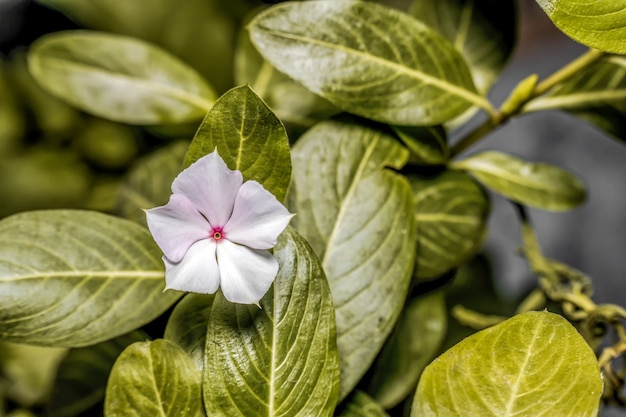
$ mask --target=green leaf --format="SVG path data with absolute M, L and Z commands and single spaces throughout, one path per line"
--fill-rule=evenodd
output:
M 395 329 L 383 348 L 379 357 L 374 365 L 372 377 L 368 391 L 383 407 L 388 409 L 394 407 L 414 391 L 421 373 L 437 354 L 446 335 L 447 319 L 447 313 L 442 291 L 433 294 L 417 298 L 411 301 L 404 310 Z
M 610 56 L 602 59 L 585 70 L 581 71 L 565 82 L 553 88 L 547 95 L 534 99 L 524 108 L 524 112 L 538 111 L 552 109 L 561 109 L 569 112 L 597 126 L 622 141 L 626 138 L 626 57 L 616 56 Z
M 95 212 L 66 210 L 28 212 L 12 216 L 0 221 L 0 340 L 48 346 L 77 347 L 94 344 L 129 332 L 153 320 L 166 310 L 181 294 L 173 291 L 163 293 L 164 275 L 161 252 L 146 229 L 126 220 Z
M 613 53 L 626 54 L 626 3 L 622 0 L 595 0 L 591 2 L 582 2 L 567 0 L 535 0 L 553 22 L 557 28 L 576 41 L 590 47 Z
M 515 2 L 507 0 L 413 0 L 410 10 L 410 14 L 441 34 L 451 42 L 454 46 L 465 58 L 470 68 L 477 90 L 485 94 L 497 79 L 511 55 L 514 49 L 517 30 L 517 8 Z
M 415 215 L 417 231 L 417 252 L 415 276 L 419 278 L 434 278 L 459 265 L 469 259 L 479 251 L 486 235 L 487 229 L 486 223 L 490 208 L 489 200 L 482 188 L 467 174 L 448 170 L 434 177 L 410 177 L 416 211 Z
M 215 295 L 207 294 L 194 294 L 190 293 L 185 296 L 176 306 L 168 320 L 164 335 L 165 338 L 179 345 L 194 361 L 199 369 L 202 370 L 204 365 L 204 360 L 205 344 L 207 329 L 207 323 L 210 317 L 210 313 Z
M 50 34 L 38 39 L 31 47 L 28 57 L 29 68 L 35 80 L 51 93 L 82 110 L 107 119 L 133 124 L 154 124 L 177 123 L 200 119 L 212 106 L 215 94 L 200 75 L 170 54 L 148 43 L 125 36 L 86 31 L 69 31 Z
M 440 126 L 435 126 L 431 127 L 393 127 L 394 132 L 411 152 L 410 163 L 420 165 L 438 165 L 447 162 L 449 156 L 449 152 L 445 130 Z
M 278 71 L 258 53 L 251 41 L 245 29 L 240 35 L 235 54 L 235 83 L 239 85 L 248 84 L 268 105 L 274 112 L 278 118 L 286 124 L 291 124 L 300 127 L 308 127 L 318 121 L 340 111 L 326 100 L 315 94 L 284 74 Z
M 187 141 L 178 141 L 157 150 L 139 160 L 126 175 L 117 198 L 118 213 L 122 216 L 146 226 L 146 217 L 143 210 L 166 204 L 171 193 L 171 185 L 176 176 L 180 173 L 189 144 Z
M 135 342 L 147 339 L 146 333 L 135 331 L 128 334 L 88 347 L 71 349 L 60 363 L 53 389 L 47 409 L 47 415 L 53 417 L 72 417 L 77 416 L 104 400 L 105 391 L 110 372 L 117 358 L 127 346 Z
M 346 409 L 338 417 L 389 417 L 382 406 L 375 401 L 375 400 L 365 393 L 357 390 L 348 403 Z
M 332 416 L 338 398 L 339 384 L 339 368 L 336 344 L 335 320 L 330 291 L 320 264 L 309 245 L 290 227 L 279 238 L 274 254 L 279 262 L 280 268 L 274 284 L 260 302 L 260 306 L 229 303 L 220 293 L 216 296 L 209 320 L 206 345 L 206 360 L 204 368 L 204 402 L 208 416 Z
M 497 192 L 512 200 L 525 205 L 551 211 L 562 211 L 572 209 L 585 201 L 585 190 L 583 185 L 577 177 L 565 170 L 550 164 L 528 162 L 510 155 L 494 151 L 486 151 L 469 157 L 453 164 L 454 168 L 468 171 L 482 183 Z
M 562 317 L 548 312 L 531 312 L 521 314 L 467 338 L 447 351 L 428 366 L 421 377 L 411 412 L 412 417 L 446 416 L 509 417 L 524 415 L 531 416 L 547 415 L 554 416 L 596 416 L 603 387 L 596 357 L 591 349 L 571 324 Z
M 193 362 L 179 346 L 162 338 L 151 342 L 137 342 L 130 346 L 121 354 L 113 367 L 106 391 L 105 402 L 105 416 L 147 416 L 178 417 L 182 416 L 199 417 L 205 416 L 201 399 L 201 389 L 202 375 Z
M 400 169 L 408 160 L 408 151 L 391 136 L 365 127 L 327 120 L 317 125 L 302 136 L 293 148 L 294 179 L 288 198 L 290 211 L 297 214 L 291 223 L 310 243 L 320 258 L 330 284 L 337 317 L 338 345 L 341 368 L 341 398 L 348 394 L 367 370 L 385 341 L 398 317 L 407 294 L 415 257 L 415 244 L 414 207 L 409 183 L 406 178 L 385 167 Z
M 185 161 L 185 168 L 201 157 L 217 149 L 229 168 L 241 171 L 245 180 L 256 180 L 276 196 L 282 202 L 290 180 L 291 166 L 288 137 L 282 124 L 262 100 L 247 85 L 232 89 L 219 98 L 200 126 L 189 148 Z
M 474 105 L 490 110 L 488 101 L 476 92 L 468 67 L 462 57 L 447 40 L 420 22 L 403 13 L 374 3 L 358 1 L 326 1 L 291 2 L 279 4 L 261 13 L 252 20 L 249 26 L 252 41 L 260 52 L 272 65 L 344 110 L 379 121 L 400 125 L 435 125 L 451 119 Z

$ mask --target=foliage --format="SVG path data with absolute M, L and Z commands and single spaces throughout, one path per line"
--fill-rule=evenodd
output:
M 626 0 L 592 1 L 536 0 L 557 28 L 589 49 L 544 79 L 529 73 L 498 107 L 487 97 L 514 52 L 520 21 L 515 0 L 404 0 L 398 10 L 384 1 L 340 0 L 265 2 L 258 0 L 152 0 L 146 3 L 115 0 L 39 0 L 40 5 L 71 18 L 78 29 L 42 34 L 24 51 L 15 51 L 0 62 L 0 294 L 0 416 L 350 416 L 430 416 L 597 415 L 605 404 L 623 404 L 624 373 L 616 367 L 626 350 L 625 309 L 593 302 L 591 281 L 580 271 L 543 255 L 527 208 L 567 212 L 586 202 L 585 182 L 561 167 L 494 150 L 475 151 L 475 144 L 513 118 L 549 110 L 565 110 L 624 143 L 626 136 Z M 162 254 L 148 231 L 143 210 L 167 203 L 173 179 L 193 162 L 216 149 L 229 167 L 264 186 L 295 215 L 271 252 L 280 266 L 275 281 L 258 305 L 232 304 L 221 294 L 187 294 L 165 289 Z M 523 254 L 538 283 L 522 301 L 502 303 L 481 266 L 493 192 L 505 197 L 517 211 Z

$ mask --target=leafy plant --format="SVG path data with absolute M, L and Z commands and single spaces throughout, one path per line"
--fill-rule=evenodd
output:
M 621 306 L 595 304 L 589 279 L 581 272 L 542 254 L 527 208 L 564 212 L 584 204 L 587 192 L 580 178 L 561 167 L 492 150 L 468 153 L 484 137 L 518 116 L 554 109 L 567 111 L 622 141 L 626 140 L 626 1 L 610 0 L 583 3 L 564 0 L 536 0 L 555 26 L 590 49 L 543 80 L 533 73 L 522 79 L 499 107 L 487 97 L 513 53 L 519 21 L 514 0 L 405 0 L 400 11 L 381 1 L 339 0 L 289 1 L 262 7 L 256 0 L 204 1 L 40 0 L 42 4 L 70 17 L 80 29 L 47 33 L 0 63 L 0 193 L 8 202 L 0 212 L 0 416 L 345 416 L 473 416 L 598 415 L 603 404 L 623 404 L 624 370 L 616 368 L 626 349 L 625 311 Z M 233 304 L 221 294 L 188 294 L 163 288 L 174 262 L 165 258 L 148 230 L 143 210 L 168 203 L 175 177 L 216 150 L 231 174 L 266 190 L 296 215 L 267 255 L 279 265 L 275 280 L 257 305 Z M 507 197 L 519 217 L 523 255 L 538 283 L 525 299 L 502 307 L 480 267 L 482 246 L 488 232 L 491 192 Z M 480 287 L 480 303 L 465 305 L 458 284 Z M 222 226 L 211 225 L 213 235 L 201 239 L 222 240 Z M 196 207 L 194 214 L 208 224 L 211 218 Z

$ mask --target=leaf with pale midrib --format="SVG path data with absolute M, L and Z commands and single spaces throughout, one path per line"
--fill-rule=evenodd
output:
M 185 159 L 185 167 L 216 149 L 230 169 L 241 171 L 244 179 L 257 181 L 276 196 L 279 201 L 283 200 L 291 175 L 291 163 L 288 137 L 282 124 L 265 103 L 247 86 L 233 88 L 220 97 L 202 122 L 192 141 Z
M 626 57 L 618 56 L 610 56 L 603 59 L 586 69 L 578 73 L 563 83 L 556 86 L 546 95 L 532 100 L 523 110 L 527 112 L 555 109 L 565 110 L 593 124 L 609 133 L 619 140 L 624 141 L 626 137 Z
M 573 39 L 587 46 L 609 52 L 620 54 L 626 53 L 626 3 L 622 0 L 605 0 L 583 1 L 561 0 L 535 0 L 553 22 L 555 26 Z
M 529 312 L 514 317 L 499 324 L 468 337 L 447 351 L 428 366 L 421 377 L 411 411 L 411 417 L 465 416 L 470 417 L 567 416 L 589 417 L 597 415 L 602 389 L 602 381 L 595 354 L 575 328 L 562 317 L 548 312 Z
M 234 304 L 227 301 L 220 292 L 216 295 L 208 322 L 203 389 L 207 415 L 229 417 L 332 416 L 338 399 L 339 383 L 339 368 L 336 344 L 335 320 L 330 291 L 319 261 L 306 241 L 289 226 L 280 237 L 274 251 L 280 267 L 274 284 L 260 302 L 260 306 Z
M 97 343 L 129 332 L 155 319 L 177 300 L 181 293 L 170 291 L 164 293 L 164 269 L 160 251 L 147 230 L 130 221 L 95 212 L 69 210 L 31 211 L 0 220 L 0 339 L 15 342 L 51 346 L 78 347 Z
M 488 198 L 480 186 L 468 174 L 452 171 L 445 171 L 436 177 L 408 177 L 411 183 L 416 209 L 415 215 L 417 231 L 417 252 L 415 276 L 419 278 L 434 278 L 463 263 L 479 251 L 486 235 L 486 224 L 490 206 Z
M 116 361 L 111 373 L 107 387 L 105 399 L 105 416 L 142 417 L 150 416 L 173 417 L 205 417 L 202 403 L 201 392 L 202 375 L 193 362 L 178 345 L 163 339 L 158 339 L 151 342 L 137 342 L 125 349 Z
M 83 110 L 101 117 L 129 124 L 156 124 L 177 123 L 198 120 L 212 107 L 215 94 L 200 75 L 173 56 L 151 44 L 129 37 L 91 31 L 69 31 L 49 34 L 38 39 L 31 47 L 28 54 L 29 69 L 36 81 L 50 93 Z
M 327 120 L 315 126 L 301 137 L 293 149 L 294 178 L 288 198 L 288 207 L 297 214 L 291 222 L 308 241 L 321 259 L 330 284 L 337 317 L 338 344 L 342 375 L 341 382 L 341 397 L 348 394 L 370 366 L 399 315 L 406 296 L 415 258 L 415 242 L 414 207 L 409 183 L 406 178 L 385 167 L 401 168 L 408 159 L 408 151 L 390 135 L 369 128 Z
M 422 23 L 396 10 L 373 3 L 358 1 L 321 1 L 291 2 L 277 5 L 259 14 L 249 24 L 251 39 L 259 51 L 272 65 L 339 107 L 362 116 L 397 125 L 430 125 L 439 124 L 459 115 L 473 105 L 489 109 L 490 105 L 475 89 L 468 67 L 462 57 L 447 40 Z
M 507 154 L 495 151 L 485 151 L 456 162 L 452 166 L 457 169 L 466 170 L 486 186 L 512 200 L 522 204 L 546 210 L 557 211 L 569 210 L 583 203 L 586 195 L 584 186 L 575 175 L 561 168 L 550 164 L 529 162 Z

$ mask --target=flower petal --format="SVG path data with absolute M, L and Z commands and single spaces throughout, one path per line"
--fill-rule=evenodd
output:
M 275 196 L 266 190 L 257 181 L 247 181 L 240 188 L 235 201 L 233 211 L 230 219 L 224 227 L 225 236 L 229 240 L 256 249 L 269 249 L 276 245 L 277 239 L 289 223 L 293 215 L 277 200 Z
M 215 227 L 224 227 L 232 212 L 235 199 L 243 180 L 241 172 L 230 170 L 219 155 L 216 150 L 198 160 L 180 173 L 172 184 L 172 191 L 186 196 L 195 206 L 198 211 L 205 215 L 211 225 Z
M 146 218 L 149 229 L 154 239 L 168 259 L 172 262 L 177 263 L 184 257 L 190 246 L 199 240 L 207 238 L 210 232 L 210 226 L 207 221 L 196 209 L 192 202 L 188 200 L 185 196 L 179 194 L 175 194 L 170 197 L 169 201 L 166 205 L 148 210 L 146 210 Z
M 226 299 L 234 303 L 249 304 L 257 304 L 270 287 L 275 278 L 278 271 L 278 263 L 272 254 L 266 251 L 257 250 L 236 244 L 224 239 L 217 246 L 217 255 L 221 276 L 221 289 Z
M 172 263 L 166 258 L 163 259 L 166 267 L 166 289 L 170 289 L 207 294 L 211 294 L 216 292 L 220 283 L 220 271 L 216 259 L 216 248 L 217 244 L 211 239 L 205 239 L 195 243 L 190 247 L 185 256 L 179 263 Z

